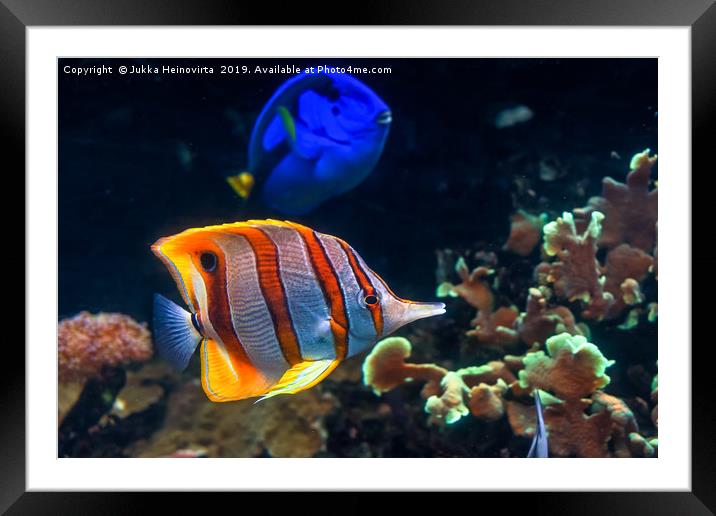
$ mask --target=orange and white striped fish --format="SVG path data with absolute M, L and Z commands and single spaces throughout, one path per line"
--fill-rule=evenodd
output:
M 345 241 L 295 223 L 267 220 L 242 222 L 192 229 L 159 240 L 151 247 L 171 273 L 190 312 L 163 297 L 155 294 L 154 309 L 154 334 L 157 351 L 179 369 L 184 369 L 200 342 L 202 387 L 211 401 L 222 402 L 260 396 L 264 399 L 275 395 L 296 393 L 318 384 L 344 359 L 372 347 L 378 339 L 415 320 L 444 313 L 444 303 L 418 303 L 398 298 Z

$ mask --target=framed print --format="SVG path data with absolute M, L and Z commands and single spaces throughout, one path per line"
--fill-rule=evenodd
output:
M 713 259 L 691 251 L 693 236 L 708 235 L 708 215 L 690 216 L 708 187 L 692 190 L 692 169 L 708 169 L 706 140 L 713 130 L 716 9 L 708 2 L 687 2 L 680 7 L 627 1 L 616 11 L 578 2 L 493 6 L 457 3 L 440 10 L 421 4 L 387 4 L 346 27 L 328 16 L 282 11 L 278 17 L 226 3 L 160 7 L 88 4 L 76 10 L 4 0 L 1 13 L 5 141 L 26 177 L 26 347 L 11 346 L 4 395 L 2 507 L 20 513 L 35 511 L 117 510 L 111 500 L 134 491 L 536 491 L 551 511 L 687 513 L 708 514 L 715 507 L 707 356 L 700 339 L 692 339 L 692 320 L 707 320 L 708 304 L 692 300 L 692 276 L 708 289 Z

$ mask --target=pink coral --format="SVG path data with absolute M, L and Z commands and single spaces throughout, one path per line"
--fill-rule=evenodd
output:
M 563 306 L 558 306 L 551 308 L 547 307 L 547 302 L 540 290 L 535 288 L 530 288 L 525 312 L 521 314 L 516 324 L 516 328 L 522 341 L 531 346 L 535 344 L 544 344 L 546 339 L 558 333 L 566 332 L 572 334 L 581 334 L 581 331 L 577 328 L 573 314 L 569 309 Z
M 640 249 L 626 244 L 622 244 L 609 251 L 606 258 L 604 290 L 612 295 L 614 302 L 609 308 L 607 316 L 609 318 L 618 316 L 627 305 L 640 304 L 643 300 L 639 284 L 647 275 L 654 262 L 651 256 Z
M 521 210 L 511 216 L 511 226 L 509 238 L 503 248 L 521 256 L 527 256 L 531 254 L 536 245 L 540 242 L 542 226 L 544 225 L 544 216 L 538 217 Z
M 480 311 L 484 311 L 491 312 L 493 307 L 493 294 L 487 280 L 492 271 L 484 266 L 476 267 L 471 273 L 462 257 L 458 259 L 454 269 L 462 280 L 460 284 L 455 285 L 445 282 L 438 286 L 438 296 L 441 297 L 448 295 L 455 297 L 459 296 L 472 306 Z
M 409 341 L 401 337 L 392 337 L 380 341 L 366 358 L 363 366 L 364 384 L 372 387 L 376 394 L 382 394 L 408 382 L 417 381 L 426 382 L 422 390 L 422 395 L 426 400 L 425 409 L 430 415 L 429 422 L 439 424 L 451 424 L 470 413 L 489 421 L 500 419 L 502 412 L 502 394 L 507 388 L 507 382 L 516 383 L 516 376 L 501 361 L 493 361 L 488 364 L 450 371 L 434 364 L 412 364 L 405 361 L 410 355 L 412 346 Z M 495 386 L 487 385 L 494 382 Z M 477 398 L 472 400 L 474 394 Z
M 587 342 L 586 338 L 580 335 L 573 336 L 567 333 L 562 333 L 547 340 L 546 344 L 547 354 L 542 351 L 528 353 L 523 360 L 525 367 L 519 374 L 520 383 L 521 387 L 539 388 L 566 400 L 577 400 L 588 396 L 595 391 L 604 387 L 609 383 L 610 379 L 605 373 L 606 368 L 610 366 L 615 362 L 605 358 L 594 344 Z
M 509 307 L 501 307 L 494 311 L 479 310 L 475 318 L 472 322 L 474 328 L 468 331 L 466 335 L 476 338 L 480 343 L 489 345 L 504 346 L 517 343 L 519 339 L 518 333 L 513 328 L 519 314 L 516 309 Z
M 519 340 L 517 332 L 512 329 L 519 314 L 515 308 L 501 307 L 493 311 L 494 301 L 494 295 L 487 279 L 494 271 L 484 266 L 478 266 L 471 273 L 462 257 L 456 263 L 455 269 L 462 280 L 461 284 L 455 285 L 445 282 L 438 286 L 437 292 L 439 297 L 449 296 L 460 297 L 477 310 L 476 316 L 471 323 L 474 328 L 466 333 L 470 336 L 475 337 L 479 343 L 498 346 L 514 344 Z
M 591 198 L 587 207 L 574 211 L 581 223 L 586 225 L 592 213 L 598 211 L 605 215 L 603 230 L 599 239 L 599 245 L 610 248 L 626 243 L 650 253 L 656 241 L 656 225 L 658 213 L 658 189 L 649 190 L 652 168 L 656 162 L 657 156 L 649 157 L 650 152 L 647 148 L 644 152 L 636 154 L 632 159 L 629 172 L 626 178 L 626 184 L 618 182 L 609 177 L 604 178 L 602 196 Z
M 549 430 L 549 445 L 550 451 L 554 456 L 565 457 L 570 457 L 574 456 L 587 458 L 608 456 L 607 444 L 612 432 L 610 414 L 606 409 L 588 416 L 584 411 L 590 402 L 583 400 L 574 400 L 565 403 L 552 405 L 546 408 L 544 414 L 545 423 Z
M 431 416 L 431 422 L 439 422 L 443 421 L 448 424 L 454 423 L 469 412 L 464 403 L 466 394 L 470 392 L 460 375 L 456 372 L 449 371 L 444 376 L 440 384 L 442 391 L 440 395 L 432 395 L 426 400 L 425 409 Z
M 555 221 L 544 226 L 544 249 L 547 255 L 557 257 L 555 262 L 539 264 L 536 270 L 537 276 L 542 282 L 553 285 L 556 294 L 571 301 L 580 300 L 588 306 L 581 315 L 586 318 L 601 319 L 605 316 L 614 300 L 612 294 L 604 291 L 602 283 L 600 265 L 596 258 L 597 240 L 601 232 L 601 224 L 604 217 L 602 213 L 594 211 L 591 215 L 590 223 L 583 233 L 578 234 L 572 213 L 566 212 Z
M 503 417 L 505 411 L 503 399 L 503 395 L 509 386 L 501 379 L 499 379 L 495 385 L 489 385 L 485 383 L 481 383 L 470 390 L 470 395 L 468 405 L 470 412 L 474 417 L 491 422 L 499 420 Z
M 379 342 L 372 350 L 363 363 L 363 370 L 364 384 L 371 386 L 376 394 L 381 394 L 407 382 L 416 380 L 428 382 L 426 388 L 429 393 L 440 392 L 439 384 L 448 371 L 441 367 L 431 364 L 415 364 L 407 363 L 406 360 L 410 355 L 412 347 L 409 341 L 401 337 L 390 337 Z
M 101 313 L 94 315 L 84 311 L 71 318 L 62 320 L 58 326 L 58 355 L 59 377 L 61 382 L 72 381 L 81 381 L 99 375 L 103 366 L 115 366 L 132 362 L 147 361 L 152 355 L 152 347 L 150 333 L 145 324 L 138 323 L 129 316 L 116 313 Z

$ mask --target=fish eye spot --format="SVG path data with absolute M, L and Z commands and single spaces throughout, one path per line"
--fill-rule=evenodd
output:
M 377 296 L 375 295 L 369 295 L 365 296 L 364 301 L 365 305 L 370 307 L 375 306 L 377 305 L 379 301 Z
M 335 116 L 339 115 L 340 114 L 340 110 L 337 106 L 333 106 L 331 109 L 331 113 Z
M 217 259 L 216 255 L 212 252 L 203 252 L 200 256 L 200 262 L 203 269 L 207 272 L 212 272 L 215 270 L 217 263 Z

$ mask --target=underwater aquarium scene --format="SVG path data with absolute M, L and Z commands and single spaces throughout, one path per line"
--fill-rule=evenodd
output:
M 658 456 L 657 286 L 658 120 L 657 59 L 321 58 L 72 59 L 58 59 L 58 268 L 58 457 L 161 457 L 300 457 L 653 458 Z

